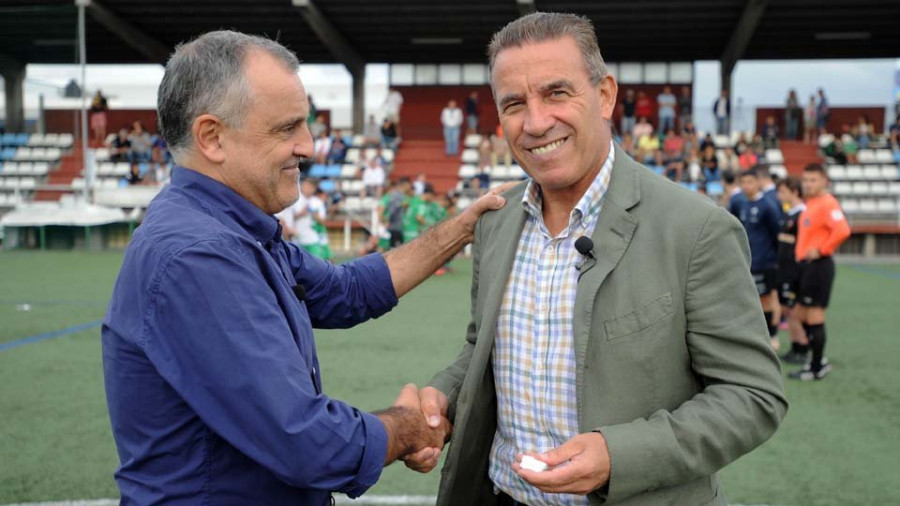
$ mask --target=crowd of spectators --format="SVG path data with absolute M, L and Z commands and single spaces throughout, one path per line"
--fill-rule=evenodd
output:
M 130 172 L 126 179 L 129 185 L 159 185 L 167 182 L 173 165 L 173 161 L 165 141 L 159 134 L 151 134 L 139 119 L 132 123 L 131 128 L 121 128 L 116 135 L 107 144 L 112 162 L 125 162 L 130 164 Z

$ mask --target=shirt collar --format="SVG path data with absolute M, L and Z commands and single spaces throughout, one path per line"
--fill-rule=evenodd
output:
M 609 153 L 599 172 L 585 193 L 575 206 L 570 215 L 569 232 L 580 223 L 583 217 L 593 215 L 599 211 L 603 198 L 608 188 L 615 157 L 615 145 L 610 139 Z M 522 204 L 525 210 L 534 218 L 543 224 L 542 207 L 542 194 L 540 186 L 531 178 L 528 183 L 522 199 Z
M 249 234 L 258 242 L 265 244 L 281 236 L 281 228 L 276 218 L 266 213 L 224 184 L 189 168 L 179 166 L 172 172 L 171 183 L 173 187 L 180 188 L 199 200 L 204 207 L 212 213 L 223 215 L 232 221 Z

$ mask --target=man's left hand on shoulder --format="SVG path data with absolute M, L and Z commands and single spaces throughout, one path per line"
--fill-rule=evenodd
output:
M 586 495 L 602 487 L 608 482 L 610 474 L 610 459 L 605 438 L 602 434 L 593 432 L 576 435 L 562 445 L 543 454 L 531 455 L 549 466 L 547 471 L 539 472 L 523 469 L 519 463 L 523 455 L 518 456 L 513 468 L 519 476 L 542 491 L 550 493 L 564 493 Z

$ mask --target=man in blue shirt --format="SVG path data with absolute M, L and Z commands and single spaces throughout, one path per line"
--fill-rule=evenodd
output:
M 233 32 L 212 32 L 179 47 L 167 64 L 158 99 L 160 126 L 178 165 L 170 184 L 155 198 L 127 250 L 102 329 L 103 364 L 109 412 L 121 464 L 115 475 L 123 504 L 328 505 L 333 490 L 357 498 L 376 482 L 384 465 L 401 458 L 417 471 L 433 467 L 450 430 L 447 420 L 432 429 L 422 416 L 416 386 L 406 386 L 392 407 L 370 415 L 323 394 L 312 328 L 346 328 L 386 313 L 408 292 L 471 241 L 479 214 L 503 206 L 503 198 L 487 195 L 461 214 L 434 227 L 416 241 L 384 255 L 371 255 L 341 266 L 330 265 L 284 241 L 275 214 L 298 199 L 299 164 L 313 156 L 313 141 L 306 122 L 310 107 L 298 73 L 297 57 L 274 41 Z
M 751 255 L 751 273 L 756 284 L 762 307 L 768 326 L 773 347 L 777 348 L 778 321 L 773 317 L 778 303 L 776 290 L 777 282 L 778 240 L 781 212 L 771 200 L 764 196 L 758 174 L 759 167 L 754 167 L 741 173 L 739 183 L 744 197 L 736 202 L 736 215 L 743 225 L 747 233 Z

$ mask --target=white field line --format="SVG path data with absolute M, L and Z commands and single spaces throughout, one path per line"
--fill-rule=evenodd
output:
M 344 505 L 383 505 L 398 506 L 402 505 L 431 506 L 436 503 L 436 496 L 422 495 L 371 495 L 362 497 L 354 500 L 342 495 L 337 495 L 335 498 L 337 504 Z M 0 505 L 1 506 L 118 506 L 119 502 L 118 499 L 100 499 L 96 500 L 82 500 L 47 502 L 18 503 L 12 504 Z M 734 504 L 730 506 L 770 506 L 761 504 L 751 505 Z

